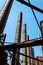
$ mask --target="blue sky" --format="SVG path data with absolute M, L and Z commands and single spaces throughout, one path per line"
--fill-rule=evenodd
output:
M 39 34 L 40 35 L 41 35 L 40 31 L 35 20 L 30 7 L 28 7 L 22 4 L 15 0 L 14 1 L 9 15 L 5 29 L 3 33 L 6 33 L 6 35 L 7 33 L 6 42 L 14 42 L 16 29 L 18 17 L 18 13 L 20 12 L 24 13 L 23 14 L 22 24 L 26 23 L 27 25 L 27 35 L 29 35 L 29 38 L 32 39 L 37 38 Z M 42 9 L 43 9 L 43 0 L 30 0 L 31 4 L 32 4 Z M 40 13 L 34 10 L 35 13 L 39 22 L 40 25 L 40 21 L 43 20 L 43 14 Z M 35 52 L 35 56 L 37 56 L 41 55 L 40 48 L 39 46 L 38 46 L 34 48 Z M 2 8 L 6 0 L 0 0 L 0 12 Z M 27 1 L 28 3 L 28 0 L 24 0 Z

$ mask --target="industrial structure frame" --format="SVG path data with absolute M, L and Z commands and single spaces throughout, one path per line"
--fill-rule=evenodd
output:
M 30 40 L 30 41 L 19 42 L 19 44 L 18 43 L 15 43 L 11 45 L 4 45 L 4 46 L 0 46 L 0 50 L 8 50 L 8 51 L 12 51 L 13 53 L 12 65 L 15 65 L 15 55 L 16 53 L 26 56 L 27 57 L 37 60 L 37 61 L 43 62 L 43 61 L 37 59 L 21 53 L 22 53 L 16 52 L 16 50 L 21 48 L 32 47 L 33 46 L 43 45 L 43 39 L 40 40 L 38 38 L 37 40 Z M 24 4 L 28 6 L 31 8 L 37 10 L 38 12 L 43 13 L 43 10 L 40 9 L 41 9 L 31 4 L 24 1 L 24 0 L 16 0 L 22 3 L 22 4 Z M 6 20 L 3 20 L 3 17 L 1 18 L 2 20 L 1 21 L 2 21 L 1 23 L 4 21 L 5 21 L 2 25 L 3 27 L 2 30 L 1 30 L 1 26 L 0 26 L 0 29 L 1 31 L 0 32 L 0 34 L 3 33 L 3 31 L 5 27 L 5 23 L 6 23 L 7 19 L 6 17 L 8 17 L 8 15 L 6 17 L 4 17 Z M 6 11 L 6 15 L 8 13 L 9 14 L 9 12 L 11 7 L 10 7 L 8 12 Z M 13 1 L 9 3 L 9 6 L 11 6 L 11 4 Z M 3 43 L 0 41 L 0 43 Z M 4 43 L 7 43 L 7 42 L 4 42 Z M 7 10 L 9 9 L 7 8 Z M 3 15 L 4 16 L 4 15 Z M 9 42 L 8 43 L 9 43 Z M 24 43 L 24 44 L 23 44 Z
M 27 2 L 23 0 L 16 0 L 19 2 L 35 10 L 41 13 L 43 13 L 43 10 Z
M 0 46 L 0 50 L 8 50 L 8 51 L 13 51 L 13 60 L 12 60 L 12 65 L 15 65 L 14 62 L 15 61 L 15 55 L 16 53 L 26 56 L 27 57 L 37 60 L 37 61 L 43 62 L 43 61 L 37 59 L 36 58 L 31 57 L 27 55 L 18 52 L 16 52 L 16 50 L 17 48 L 25 48 L 25 47 L 31 47 L 31 46 L 43 45 L 43 40 L 38 40 L 38 41 L 35 41 L 33 42 L 31 41 L 31 43 L 29 43 L 29 40 L 28 43 L 23 42 L 23 43 L 20 44 L 17 43 L 17 44 L 15 43 L 13 45 L 4 45 L 4 46 Z M 34 43 L 36 44 L 34 45 Z M 38 44 L 39 42 L 40 44 Z M 24 43 L 24 44 L 23 44 Z

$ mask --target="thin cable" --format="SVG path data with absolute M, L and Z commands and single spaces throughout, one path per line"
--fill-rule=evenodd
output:
M 36 16 L 34 10 L 31 8 L 33 14 L 38 26 L 41 32 L 41 29 Z M 28 0 L 29 4 L 31 2 Z

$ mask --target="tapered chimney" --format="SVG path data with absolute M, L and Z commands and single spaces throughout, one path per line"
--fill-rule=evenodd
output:
M 2 7 L 2 11 L 0 13 L 0 34 L 3 33 L 5 27 L 8 17 L 10 11 L 13 1 L 14 0 L 6 0 L 6 2 L 3 8 Z
M 17 26 L 15 38 L 15 43 L 18 43 L 18 45 L 20 41 L 21 43 L 21 35 L 22 23 L 22 12 L 20 12 L 18 18 Z M 15 56 L 17 60 L 15 63 L 15 65 L 19 65 L 19 54 L 15 54 L 17 55 Z M 15 50 L 19 52 L 20 52 L 20 49 Z
M 22 22 L 22 12 L 21 12 L 17 15 L 19 15 L 18 18 L 17 26 L 15 39 L 15 43 L 17 43 L 21 41 L 21 34 Z

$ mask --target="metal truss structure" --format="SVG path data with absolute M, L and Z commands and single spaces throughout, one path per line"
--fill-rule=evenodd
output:
M 21 48 L 32 47 L 32 46 L 39 46 L 40 45 L 42 46 L 43 45 L 43 38 L 42 38 L 39 40 L 38 38 L 37 40 L 29 40 L 29 41 L 24 41 L 24 42 L 21 42 L 18 44 L 18 43 L 14 43 L 10 45 L 3 45 L 3 46 L 0 46 L 0 52 L 1 50 L 7 50 L 13 52 L 12 56 L 13 56 L 11 65 L 15 65 L 15 62 L 14 62 L 15 61 L 15 55 L 17 53 L 21 55 L 23 55 L 27 57 L 34 59 L 34 60 L 40 61 L 40 62 L 43 62 L 43 61 L 37 59 L 24 54 L 18 52 L 16 52 L 16 50 Z M 23 0 L 16 0 L 21 3 L 43 14 L 43 10 L 31 4 L 31 3 L 29 3 Z M 9 11 L 10 11 L 11 5 L 12 3 L 11 3 L 12 1 L 8 5 L 10 5 L 9 10 L 8 12 L 6 11 L 6 14 L 5 14 L 6 16 L 3 16 L 4 17 L 4 19 L 2 18 L 2 25 L 4 26 L 5 24 L 6 19 L 8 17 Z M 0 25 L 0 30 L 2 31 L 0 33 L 2 32 L 3 33 L 4 27 L 2 28 L 2 26 Z M 10 42 L 4 42 L 4 43 L 10 43 Z M 7 7 L 7 10 L 8 10 L 8 7 Z M 4 21 L 4 24 L 3 24 L 3 21 Z M 1 27 L 3 30 L 1 30 Z M 0 43 L 3 43 L 0 41 Z M 36 20 L 37 21 L 37 19 Z M 39 27 L 39 28 L 41 28 Z M 5 13 L 5 12 L 4 12 Z M 7 13 L 8 13 L 8 14 Z M 6 14 L 7 14 L 7 15 Z M 36 18 L 36 17 L 35 17 Z M 5 19 L 5 20 L 4 20 Z M 24 43 L 24 44 L 23 44 Z

